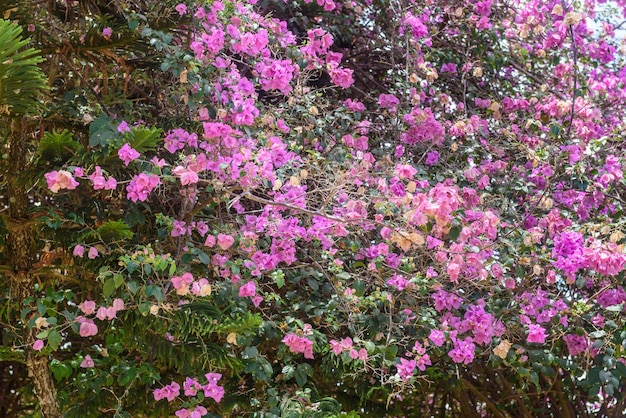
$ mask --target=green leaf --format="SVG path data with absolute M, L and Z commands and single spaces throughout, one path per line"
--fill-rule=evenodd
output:
M 207 266 L 211 264 L 211 262 L 210 258 L 206 253 L 199 251 L 197 252 L 198 258 L 203 264 L 207 265 Z
M 139 289 L 139 284 L 135 281 L 131 281 L 127 283 L 127 288 L 130 293 L 134 295 L 135 294 L 136 294 Z
M 106 242 L 110 242 L 123 239 L 133 239 L 134 233 L 130 229 L 128 225 L 124 221 L 118 220 L 113 221 L 109 221 L 101 225 L 96 231 L 100 239 Z
M 111 139 L 117 137 L 118 133 L 116 128 L 112 122 L 112 118 L 104 114 L 102 114 L 92 121 L 89 127 L 89 146 L 93 147 L 106 145 Z
M 351 287 L 354 289 L 357 296 L 361 297 L 364 295 L 365 291 L 365 282 L 361 280 L 358 280 L 354 282 Z
M 68 130 L 56 131 L 50 132 L 46 132 L 38 145 L 37 152 L 38 156 L 41 161 L 49 162 L 55 165 L 61 165 L 74 156 L 76 152 L 83 149 L 82 145 L 78 142 L 74 140 L 72 135 Z
M 71 366 L 56 359 L 53 359 L 50 363 L 50 368 L 52 372 L 55 379 L 60 382 L 62 380 L 68 378 L 72 375 L 73 370 Z
M 295 370 L 293 366 L 289 365 L 287 365 L 283 367 L 282 372 L 284 376 L 284 379 L 287 380 L 291 379 L 294 375 Z
M 110 297 L 114 292 L 116 288 L 115 284 L 115 280 L 113 278 L 109 278 L 104 282 L 103 289 L 103 293 L 106 298 Z
M 56 330 L 51 330 L 48 335 L 48 343 L 52 349 L 56 351 L 63 339 L 60 333 Z
M 124 279 L 122 275 L 118 273 L 115 273 L 113 277 L 115 288 L 116 289 L 120 287 L 124 284 Z
M 595 385 L 590 388 L 588 392 L 588 396 L 593 399 L 595 399 L 599 394 L 601 388 L 599 385 Z
M 153 297 L 157 300 L 155 301 L 161 302 L 163 299 L 163 295 L 162 290 L 160 287 L 153 285 L 148 285 L 146 288 L 145 293 L 147 297 Z
M 296 370 L 295 376 L 296 382 L 300 387 L 302 387 L 306 384 L 308 375 L 304 369 L 302 368 L 303 364 L 299 364 Z
M 590 338 L 596 339 L 604 337 L 606 334 L 607 333 L 603 330 L 599 330 L 597 331 L 591 332 L 589 335 Z
M 38 339 L 42 339 L 42 340 L 47 338 L 49 333 L 49 330 L 45 330 L 40 332 L 34 336 Z
M 118 378 L 118 383 L 122 386 L 126 386 L 128 385 L 137 378 L 137 369 L 134 367 L 130 367 L 125 370 Z
M 43 60 L 39 51 L 31 48 L 23 49 L 30 40 L 21 38 L 22 27 L 6 20 L 0 18 L 0 115 L 5 114 L 11 116 L 34 113 L 40 109 L 41 105 L 38 97 L 46 87 L 46 78 L 37 64 Z
M 538 393 L 541 392 L 541 387 L 539 381 L 539 377 L 537 373 L 535 372 L 531 372 L 530 375 L 530 380 L 536 387 Z
M 162 130 L 158 128 L 150 128 L 142 126 L 131 127 L 130 138 L 128 142 L 131 147 L 141 153 L 148 151 L 154 150 L 161 141 L 162 139 Z

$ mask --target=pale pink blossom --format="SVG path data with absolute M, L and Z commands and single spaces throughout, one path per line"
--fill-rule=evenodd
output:
M 98 257 L 99 253 L 96 247 L 91 247 L 89 250 L 88 254 L 88 258 L 90 259 L 94 259 Z
M 89 300 L 87 300 L 82 302 L 79 306 L 79 307 L 84 314 L 87 315 L 93 314 L 95 311 L 96 305 L 95 301 Z
M 62 189 L 66 189 L 71 190 L 75 189 L 79 184 L 74 178 L 70 172 L 63 170 L 58 171 L 53 171 L 45 174 L 44 176 L 46 179 L 49 190 L 55 193 Z
M 180 166 L 176 166 L 171 172 L 179 177 L 182 185 L 184 186 L 197 183 L 199 181 L 199 177 L 197 173 L 189 168 L 187 168 Z
M 217 244 L 222 250 L 226 250 L 230 248 L 233 244 L 234 243 L 234 239 L 231 235 L 223 234 L 218 234 L 217 240 Z
M 87 337 L 96 335 L 98 333 L 98 329 L 93 320 L 87 319 L 83 319 L 81 325 L 80 323 L 79 334 L 83 337 Z
M 122 299 L 118 298 L 117 298 L 113 300 L 113 309 L 114 307 L 116 311 L 120 311 L 125 309 L 124 301 Z
M 73 250 L 73 256 L 82 258 L 84 255 L 84 250 L 85 250 L 84 246 L 80 245 L 76 245 Z
M 95 364 L 93 360 L 90 355 L 86 355 L 82 362 L 81 361 L 80 367 L 85 368 L 90 368 L 95 366 Z

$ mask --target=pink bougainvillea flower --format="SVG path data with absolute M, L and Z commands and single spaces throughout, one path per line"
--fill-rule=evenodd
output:
M 416 367 L 416 360 L 408 360 L 404 358 L 400 358 L 400 363 L 396 365 L 397 370 L 400 377 L 403 381 L 408 381 L 413 375 L 414 371 Z
M 168 165 L 163 158 L 159 159 L 159 158 L 155 156 L 150 161 L 151 163 L 160 168 L 162 168 Z
M 81 361 L 80 367 L 85 368 L 90 368 L 95 366 L 95 364 L 93 360 L 90 355 L 86 355 L 82 362 Z
M 85 248 L 81 245 L 76 245 L 73 250 L 73 256 L 80 257 L 81 259 L 84 255 Z
M 130 162 L 136 159 L 140 156 L 139 152 L 134 149 L 127 143 L 126 142 L 118 151 L 118 157 L 123 161 L 126 166 L 128 166 Z
M 430 334 L 428 338 L 438 347 L 442 346 L 446 339 L 445 336 L 444 332 L 440 330 L 433 329 Z
M 120 311 L 125 309 L 125 305 L 123 300 L 119 298 L 117 298 L 113 300 L 113 305 L 112 303 L 113 308 L 117 311 Z
M 88 258 L 90 259 L 94 259 L 98 257 L 99 253 L 96 247 L 91 247 L 88 252 Z
M 180 178 L 181 185 L 186 186 L 186 185 L 198 183 L 199 177 L 197 173 L 189 168 L 187 168 L 180 166 L 176 166 L 171 172 L 176 175 Z
M 539 325 L 535 324 L 529 324 L 528 326 L 529 332 L 528 330 L 527 342 L 532 343 L 537 343 L 544 344 L 547 337 L 545 328 Z
M 74 178 L 70 172 L 63 170 L 58 171 L 54 171 L 47 173 L 44 175 L 46 179 L 49 190 L 55 193 L 62 189 L 66 189 L 71 190 L 75 189 L 79 184 Z
M 185 4 L 181 3 L 175 7 L 175 10 L 180 14 L 178 15 L 182 16 L 187 13 L 187 7 Z
M 82 323 L 80 324 L 79 333 L 82 337 L 86 337 L 93 336 L 97 335 L 98 331 L 98 329 L 96 325 L 93 321 L 94 320 L 87 319 L 83 319 Z
M 264 300 L 262 296 L 258 295 L 256 295 L 252 297 L 252 302 L 255 307 L 258 307 L 261 303 Z
M 288 346 L 289 350 L 293 353 L 303 353 L 305 358 L 309 359 L 313 359 L 313 342 L 307 338 L 299 336 L 293 333 L 289 333 L 283 338 L 282 342 Z
M 215 384 L 210 383 L 206 385 L 205 385 L 203 389 L 204 389 L 204 393 L 205 397 L 209 397 L 216 401 L 216 402 L 220 402 L 223 397 L 225 393 L 225 391 L 223 387 Z
M 106 308 L 106 318 L 107 320 L 111 320 L 117 318 L 116 313 L 117 315 L 117 310 L 113 307 L 110 307 Z
M 96 313 L 96 318 L 101 320 L 105 320 L 107 317 L 107 308 L 103 306 L 102 306 L 100 307 L 99 307 Z
M 185 295 L 189 293 L 189 287 L 192 283 L 194 279 L 192 273 L 187 272 L 179 276 L 175 276 L 170 279 L 178 295 Z
M 230 248 L 233 244 L 234 243 L 234 239 L 231 235 L 225 234 L 218 234 L 217 240 L 217 244 L 222 250 L 226 250 Z
M 160 389 L 155 389 L 153 393 L 155 400 L 167 399 L 169 403 L 170 402 L 174 401 L 175 398 L 180 395 L 180 386 L 177 382 L 173 382 L 169 385 L 167 385 Z
M 242 297 L 252 297 L 256 295 L 256 286 L 255 282 L 251 281 L 240 287 L 239 292 L 239 296 Z
M 79 309 L 86 315 L 90 315 L 94 313 L 95 311 L 96 305 L 95 301 L 91 300 L 85 300 L 79 305 Z
M 129 126 L 127 122 L 126 121 L 122 121 L 118 126 L 117 128 L 118 132 L 123 133 L 129 132 L 131 131 Z
M 381 94 L 378 99 L 378 103 L 380 107 L 385 108 L 387 108 L 393 111 L 400 102 L 399 102 L 398 98 L 391 94 Z
M 208 234 L 205 240 L 204 246 L 211 247 L 211 248 L 215 246 L 217 241 L 216 237 L 213 235 Z
M 146 201 L 149 193 L 161 183 L 159 176 L 152 174 L 141 173 L 133 178 L 129 184 L 126 189 L 128 193 L 127 196 L 128 199 L 134 202 L 141 201 Z

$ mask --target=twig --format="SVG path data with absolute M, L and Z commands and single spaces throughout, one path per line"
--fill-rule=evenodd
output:
M 573 122 L 575 115 L 575 104 L 577 85 L 577 47 L 574 32 L 574 28 L 571 23 L 569 26 L 569 32 L 572 44 L 573 62 L 573 88 L 571 105 L 571 109 L 570 122 L 567 131 L 565 141 L 569 141 L 571 137 L 571 131 L 573 126 Z M 562 0 L 563 10 L 568 10 L 565 1 L 566 0 Z

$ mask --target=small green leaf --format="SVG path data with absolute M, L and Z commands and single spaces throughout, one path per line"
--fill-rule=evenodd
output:
M 62 380 L 70 377 L 73 371 L 72 367 L 54 358 L 50 363 L 50 368 L 52 372 L 55 379 L 60 382 Z
M 139 286 L 137 282 L 135 281 L 131 281 L 127 283 L 127 288 L 130 293 L 135 294 L 136 294 L 139 289 Z
M 197 256 L 198 254 L 198 259 L 204 264 L 208 266 L 209 264 L 210 266 L 211 262 L 210 258 L 206 253 L 198 251 Z
M 130 367 L 121 374 L 118 378 L 118 383 L 122 386 L 126 386 L 136 379 L 137 375 L 137 369 L 134 367 Z
M 590 338 L 596 339 L 604 337 L 606 334 L 607 333 L 603 330 L 599 330 L 597 331 L 591 332 L 589 335 Z
M 460 234 L 462 231 L 462 226 L 458 225 L 451 227 L 449 233 L 449 237 L 451 241 L 455 241 L 459 238 Z
M 293 366 L 289 365 L 287 365 L 283 367 L 282 372 L 284 376 L 284 379 L 287 380 L 291 379 L 294 375 L 295 370 Z
M 56 351 L 63 339 L 61 335 L 58 331 L 54 330 L 51 330 L 48 335 L 48 343 L 52 349 Z
M 285 282 L 285 278 L 284 275 L 277 275 L 274 279 L 275 282 L 278 288 L 280 289 L 284 286 Z
M 305 370 L 300 366 L 304 366 L 301 363 L 296 369 L 295 377 L 296 381 L 297 384 L 301 387 L 302 387 L 306 384 L 307 380 L 307 376 L 306 370 Z
M 537 373 L 535 372 L 531 372 L 530 375 L 530 380 L 536 387 L 538 393 L 541 392 L 541 387 L 539 381 L 539 377 Z
M 153 285 L 148 285 L 146 288 L 145 293 L 147 297 L 153 297 L 159 302 L 163 301 L 163 295 L 162 290 L 160 287 Z
M 115 288 L 116 289 L 120 287 L 124 284 L 124 279 L 122 275 L 123 274 L 116 273 L 113 277 Z
M 108 278 L 104 283 L 103 288 L 103 292 L 104 296 L 108 298 L 109 297 L 113 294 L 116 288 L 115 284 L 115 280 L 112 278 Z
M 42 339 L 42 340 L 47 338 L 49 333 L 49 330 L 45 330 L 41 332 L 40 331 L 37 335 L 36 333 L 36 338 L 38 339 Z

